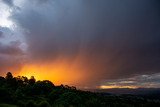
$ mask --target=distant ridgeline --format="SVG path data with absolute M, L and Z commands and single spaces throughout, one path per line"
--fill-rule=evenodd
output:
M 23 76 L 13 77 L 12 73 L 8 72 L 5 77 L 0 77 L 0 107 L 152 107 L 160 107 L 160 100 L 156 99 L 150 99 L 132 95 L 115 95 L 111 94 L 95 93 L 87 91 L 78 90 L 74 87 L 72 87 L 65 85 L 56 86 L 51 82 L 47 80 L 41 81 L 36 81 L 36 80 L 33 75 L 29 80 L 27 77 Z

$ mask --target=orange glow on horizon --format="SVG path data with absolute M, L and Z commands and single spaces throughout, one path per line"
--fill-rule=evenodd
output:
M 126 88 L 135 89 L 139 87 L 135 86 L 123 86 L 113 85 L 109 86 L 103 85 L 98 88 L 103 89 L 107 89 L 120 88 Z
M 25 76 L 29 78 L 32 76 L 33 76 L 37 79 L 35 80 L 48 80 L 52 81 L 55 85 L 65 84 L 66 85 L 73 85 L 77 84 L 77 82 L 82 80 L 84 78 L 84 74 L 78 70 L 78 68 L 71 66 L 66 62 L 68 61 L 60 61 L 60 62 L 45 64 L 32 64 L 24 65 L 19 73 L 15 74 L 18 76 L 18 75 L 23 76 Z

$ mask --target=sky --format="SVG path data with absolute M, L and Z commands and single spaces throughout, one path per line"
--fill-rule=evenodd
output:
M 29 77 L 33 75 L 38 80 L 44 80 L 46 79 L 51 81 L 57 85 L 62 84 L 73 85 L 82 88 L 156 88 L 160 88 L 160 12 L 160 1 L 156 0 L 78 0 L 0 0 L 0 75 L 4 76 L 8 72 L 12 72 L 15 76 L 22 75 Z

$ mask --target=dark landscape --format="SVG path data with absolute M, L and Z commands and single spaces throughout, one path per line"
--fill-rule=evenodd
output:
M 47 80 L 40 81 L 36 81 L 36 79 L 32 76 L 29 80 L 28 78 L 23 76 L 13 77 L 13 75 L 9 72 L 8 72 L 5 77 L 0 77 L 0 107 L 148 107 L 152 106 L 155 107 L 159 107 L 160 105 L 160 90 L 158 89 L 133 89 L 135 90 L 129 89 L 113 89 L 103 90 L 101 93 L 100 90 L 96 92 L 77 90 L 76 87 L 65 85 L 56 86 L 51 82 Z

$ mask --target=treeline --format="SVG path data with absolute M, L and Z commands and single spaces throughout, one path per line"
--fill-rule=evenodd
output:
M 13 77 L 12 73 L 8 72 L 5 77 L 0 77 L 0 107 L 149 107 L 151 106 L 156 107 L 160 107 L 160 101 L 158 100 L 147 99 L 140 97 L 128 95 L 119 96 L 115 95 L 106 95 L 98 93 L 93 93 L 93 92 L 77 90 L 75 87 L 72 87 L 65 85 L 56 86 L 51 82 L 47 80 L 41 81 L 36 81 L 36 79 L 32 76 L 29 80 L 27 77 L 23 76 Z

